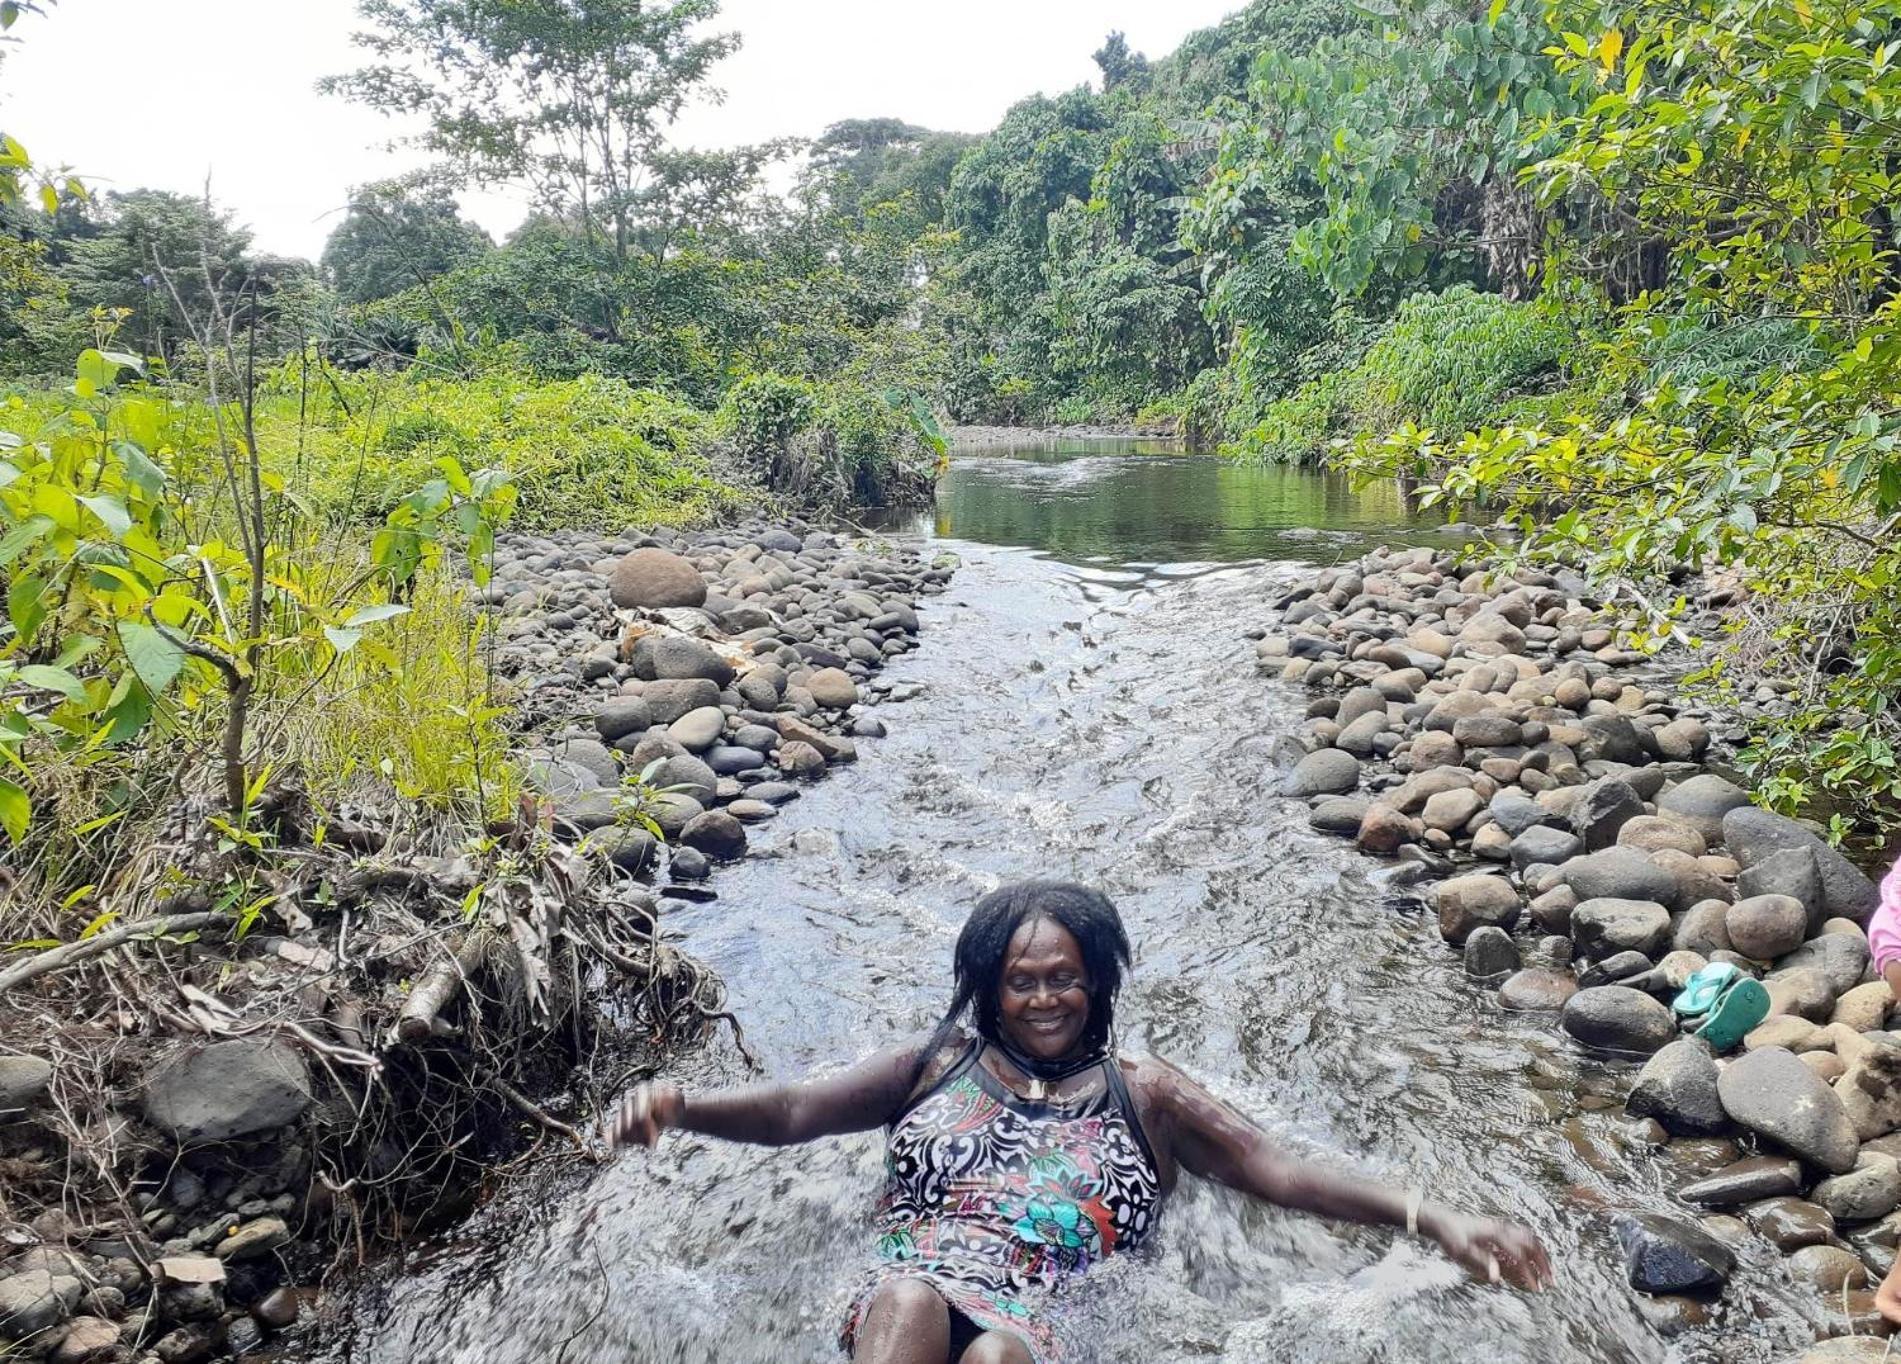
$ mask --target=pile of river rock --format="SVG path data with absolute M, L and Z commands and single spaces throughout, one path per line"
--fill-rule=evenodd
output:
M 496 666 L 519 682 L 527 714 L 545 718 L 552 727 L 545 745 L 531 751 L 531 779 L 552 801 L 557 825 L 627 872 L 666 872 L 675 882 L 705 878 L 711 862 L 745 855 L 748 826 L 767 821 L 799 794 L 799 783 L 857 757 L 856 740 L 886 733 L 869 702 L 908 700 L 917 690 L 874 677 L 886 660 L 916 646 L 918 598 L 948 585 L 955 561 L 926 563 L 906 548 L 853 545 L 834 533 L 794 522 L 689 533 L 663 531 L 605 539 L 578 535 L 511 538 L 498 548 L 494 576 L 479 597 L 502 615 Z
M 1880 1329 L 1868 1288 L 1893 1263 L 1901 1228 L 1901 1036 L 1886 1031 L 1893 995 L 1873 973 L 1864 926 L 1879 897 L 1870 879 L 1805 825 L 1753 807 L 1747 792 L 1702 765 L 1712 741 L 1704 721 L 1676 704 L 1651 659 L 1619 646 L 1620 630 L 1579 578 L 1519 568 L 1509 573 L 1467 551 L 1381 550 L 1356 564 L 1319 571 L 1277 602 L 1278 622 L 1256 645 L 1261 667 L 1312 690 L 1309 744 L 1284 779 L 1283 792 L 1310 800 L 1312 826 L 1415 866 L 1401 875 L 1429 879 L 1440 932 L 1475 977 L 1500 980 L 1497 1001 L 1506 1010 L 1550 1010 L 1579 1045 L 1612 1055 L 1649 1058 L 1635 1074 L 1626 1105 L 1655 1143 L 1673 1142 L 1700 1178 L 1678 1191 L 1684 1217 L 1624 1216 L 1618 1226 L 1632 1286 L 1650 1295 L 1689 1295 L 1674 1322 L 1701 1320 L 1693 1299 L 1720 1294 L 1740 1243 L 1760 1235 L 1785 1254 L 1788 1273 L 1822 1292 L 1832 1331 Z M 1772 1013 L 1733 1056 L 1714 1056 L 1669 1007 L 1695 970 L 1721 960 L 1764 980 Z M 1861 1346 L 1839 1340 L 1813 1357 L 1852 1359 Z

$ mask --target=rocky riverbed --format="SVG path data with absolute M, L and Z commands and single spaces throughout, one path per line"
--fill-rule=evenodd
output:
M 1744 789 L 1706 765 L 1731 726 L 1678 700 L 1665 666 L 1622 645 L 1627 626 L 1573 574 L 1501 569 L 1477 551 L 1400 550 L 1314 573 L 1279 599 L 1256 647 L 1262 670 L 1312 692 L 1308 738 L 1284 779 L 1283 792 L 1309 800 L 1312 825 L 1397 862 L 1394 882 L 1423 884 L 1442 939 L 1474 977 L 1496 981 L 1499 1011 L 1545 1011 L 1579 1046 L 1629 1059 L 1626 1110 L 1648 1139 L 1698 1176 L 1677 1191 L 1681 1216 L 1619 1216 L 1629 1286 L 1653 1302 L 1648 1315 L 1668 1332 L 1703 1323 L 1741 1251 L 1768 1243 L 1796 1283 L 1811 1286 L 1822 1336 L 1805 1360 L 1882 1359 L 1887 1347 L 1871 1289 L 1894 1261 L 1901 1230 L 1901 1035 L 1886 1030 L 1894 999 L 1873 973 L 1864 926 L 1878 899 L 1875 885 L 1810 827 L 1754 807 Z M 1771 1013 L 1733 1055 L 1717 1056 L 1673 1014 L 1670 1003 L 1693 972 L 1712 961 L 1728 961 L 1765 983 Z M 1710 594 L 1700 608 L 1713 614 L 1726 598 Z
M 297 853 L 267 920 L 243 935 L 204 898 L 185 897 L 124 942 L 85 948 L 28 979 L 0 978 L 0 1354 L 26 1359 L 181 1363 L 251 1354 L 310 1312 L 327 1272 L 359 1262 L 372 1246 L 458 1217 L 531 1138 L 588 1149 L 584 1132 L 627 1075 L 653 1067 L 649 1039 L 695 1035 L 720 1017 L 719 985 L 666 941 L 660 892 L 702 898 L 715 864 L 745 855 L 748 833 L 885 728 L 875 703 L 905 696 L 876 677 L 884 661 L 915 646 L 920 598 L 943 588 L 955 566 L 791 521 L 701 532 L 504 539 L 476 605 L 492 614 L 491 659 L 520 728 L 529 799 L 487 852 L 429 847 L 398 812 L 338 811 L 317 836 L 284 803 L 274 836 Z

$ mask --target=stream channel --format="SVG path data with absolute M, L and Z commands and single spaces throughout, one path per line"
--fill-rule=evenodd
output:
M 918 696 L 878 708 L 892 732 L 754 833 L 755 854 L 715 875 L 716 901 L 673 908 L 667 922 L 724 980 L 749 1044 L 772 1077 L 841 1065 L 928 1028 L 947 1000 L 953 935 L 976 897 L 1010 878 L 1061 874 L 1101 886 L 1119 903 L 1137 950 L 1119 1018 L 1122 1048 L 1163 1054 L 1254 1116 L 1289 1149 L 1534 1226 L 1549 1247 L 1560 1282 L 1537 1297 L 1464 1284 L 1436 1252 L 1382 1230 L 1329 1226 L 1184 1179 L 1148 1248 L 1088 1275 L 1071 1310 L 1091 1339 L 1071 1359 L 1282 1361 L 1768 1361 L 1799 1352 L 1814 1330 L 1766 1247 L 1750 1250 L 1708 1325 L 1668 1340 L 1648 1323 L 1626 1282 L 1609 1219 L 1621 1207 L 1679 1213 L 1666 1194 L 1686 1177 L 1636 1138 L 1618 1103 L 1629 1075 L 1578 1054 L 1548 1016 L 1501 1013 L 1491 989 L 1468 981 L 1416 898 L 1382 885 L 1382 865 L 1307 829 L 1305 805 L 1275 796 L 1277 741 L 1302 729 L 1305 694 L 1256 673 L 1247 629 L 1300 564 L 1351 558 L 1382 542 L 1423 539 L 1392 493 L 1356 494 L 1336 478 L 1095 442 L 958 457 L 930 510 L 887 525 L 963 561 L 948 593 L 925 601 L 922 646 L 885 673 Z M 882 1176 L 881 1133 L 777 1151 L 678 1135 L 598 1168 L 552 1159 L 447 1239 L 421 1245 L 355 1293 L 333 1349 L 352 1361 L 513 1364 L 831 1361 L 845 1295 L 870 1259 L 870 1219 Z M 744 1068 L 726 1036 L 686 1061 L 687 1085 L 740 1082 Z

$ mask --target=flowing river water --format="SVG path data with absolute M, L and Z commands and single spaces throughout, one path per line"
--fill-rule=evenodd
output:
M 1506 1015 L 1442 945 L 1424 909 L 1346 843 L 1309 832 L 1304 805 L 1275 796 L 1277 744 L 1301 729 L 1305 696 L 1256 672 L 1246 630 L 1300 563 L 1349 558 L 1380 542 L 1422 537 L 1392 496 L 1357 495 L 1327 477 L 1097 446 L 987 453 L 955 460 L 933 511 L 894 525 L 963 560 L 949 593 L 926 601 L 924 643 L 885 674 L 920 694 L 880 709 L 892 732 L 754 833 L 755 855 L 715 876 L 718 899 L 669 914 L 687 949 L 718 971 L 766 1073 L 783 1078 L 845 1063 L 927 1028 L 947 999 L 952 938 L 972 901 L 1004 880 L 1057 873 L 1102 886 L 1120 905 L 1136 945 L 1136 967 L 1119 1016 L 1122 1048 L 1167 1056 L 1257 1118 L 1288 1149 L 1535 1226 L 1558 1267 L 1558 1287 L 1537 1297 L 1468 1285 L 1434 1253 L 1385 1231 L 1335 1226 L 1261 1207 L 1185 1178 L 1150 1248 L 1091 1275 L 1073 1309 L 1105 1361 L 1568 1361 L 1775 1360 L 1798 1351 L 1814 1330 L 1767 1248 L 1750 1251 L 1708 1325 L 1671 1338 L 1652 1326 L 1625 1281 L 1609 1218 L 1620 1207 L 1665 1212 L 1684 1172 L 1643 1144 L 1615 1101 L 1628 1078 L 1577 1054 L 1546 1015 Z M 339 1347 L 350 1360 L 489 1364 L 625 1361 L 681 1364 L 832 1360 L 844 1294 L 868 1262 L 870 1220 L 882 1173 L 876 1133 L 781 1150 L 734 1147 L 679 1134 L 596 1169 L 551 1161 L 448 1239 L 422 1247 L 356 1295 Z M 725 1038 L 687 1061 L 687 1084 L 738 1082 L 745 1069 Z

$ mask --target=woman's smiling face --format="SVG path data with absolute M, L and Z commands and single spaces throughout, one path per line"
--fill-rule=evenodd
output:
M 1057 1060 L 1073 1052 L 1087 1027 L 1090 1014 L 1090 984 L 1079 943 L 1069 931 L 1049 918 L 1030 917 L 1019 926 L 1006 949 L 998 985 L 998 1013 L 1004 1037 L 1019 1050 L 1038 1059 Z

